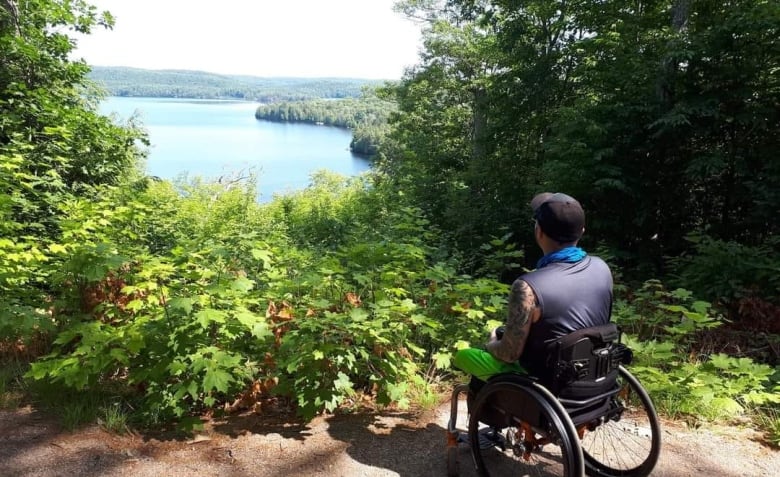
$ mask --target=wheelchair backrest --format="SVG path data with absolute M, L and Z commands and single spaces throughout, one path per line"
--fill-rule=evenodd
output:
M 587 394 L 590 387 L 594 393 L 608 385 L 609 380 L 613 382 L 619 364 L 628 364 L 631 359 L 631 352 L 626 346 L 620 343 L 620 331 L 615 323 L 609 324 L 578 330 L 563 337 L 548 345 L 547 367 L 551 374 L 551 392 L 558 394 L 574 383 L 579 381 L 578 390 Z

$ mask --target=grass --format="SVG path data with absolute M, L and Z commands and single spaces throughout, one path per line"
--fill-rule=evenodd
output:
M 110 432 L 123 433 L 128 430 L 128 413 L 114 396 L 112 403 L 110 395 L 88 392 L 81 392 L 67 389 L 48 383 L 29 381 L 24 378 L 28 364 L 15 359 L 1 359 L 0 364 L 0 410 L 12 410 L 18 408 L 21 403 L 28 399 L 37 403 L 59 418 L 60 422 L 65 429 L 73 431 L 84 425 L 97 422 Z
M 24 365 L 18 361 L 12 360 L 3 360 L 0 364 L 0 409 L 15 409 L 20 405 L 25 394 L 24 382 L 22 376 L 24 373 Z
M 60 417 L 61 423 L 66 430 L 73 431 L 86 424 L 95 421 L 97 417 L 97 407 L 92 402 L 81 400 L 77 400 L 64 403 L 58 413 Z
M 756 409 L 753 420 L 764 433 L 767 442 L 776 447 L 780 447 L 780 408 L 776 407 L 766 407 Z
M 41 408 L 58 417 L 61 424 L 67 431 L 74 431 L 83 426 L 96 423 L 108 431 L 122 434 L 129 430 L 128 422 L 130 417 L 127 406 L 123 404 L 125 400 L 117 393 L 107 389 L 100 391 L 88 390 L 82 391 L 70 389 L 50 382 L 34 382 L 31 386 L 31 395 Z
M 435 408 L 440 402 L 440 393 L 437 392 L 436 386 L 426 382 L 424 383 L 415 383 L 411 386 L 410 393 L 411 399 L 419 408 L 427 410 Z
M 48 401 L 45 406 L 52 412 L 59 416 L 62 426 L 69 431 L 73 431 L 85 425 L 96 423 L 109 432 L 123 434 L 129 431 L 128 421 L 129 413 L 123 404 L 114 397 L 85 392 L 64 391 L 65 399 L 55 402 Z
M 128 413 L 119 402 L 114 402 L 100 408 L 98 423 L 106 430 L 118 434 L 123 434 L 129 430 L 128 423 Z

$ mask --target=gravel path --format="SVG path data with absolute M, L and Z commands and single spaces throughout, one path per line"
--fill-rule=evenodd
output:
M 119 476 L 153 476 L 182 477 L 186 476 L 271 477 L 314 475 L 323 477 L 446 476 L 445 447 L 445 430 L 448 417 L 448 403 L 434 410 L 422 413 L 358 414 L 320 417 L 307 424 L 291 424 L 278 418 L 250 414 L 212 423 L 200 434 L 179 440 L 147 435 L 114 435 L 94 426 L 74 432 L 62 431 L 53 420 L 30 408 L 0 412 L 0 476 L 26 477 Z M 760 476 L 775 477 L 780 475 L 780 451 L 768 448 L 759 443 L 754 431 L 733 429 L 688 429 L 676 423 L 663 423 L 663 452 L 653 475 L 668 477 L 699 476 Z M 463 447 L 459 458 L 462 477 L 474 477 L 468 448 Z

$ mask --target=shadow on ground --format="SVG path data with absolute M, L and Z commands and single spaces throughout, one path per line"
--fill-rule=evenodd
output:
M 419 422 L 414 415 L 391 414 L 389 415 L 367 415 L 335 416 L 327 419 L 328 433 L 332 438 L 349 444 L 346 451 L 352 459 L 366 466 L 385 469 L 402 477 L 411 477 L 425 475 L 446 475 L 446 433 L 443 427 L 435 423 L 411 424 Z
M 0 475 L 16 476 L 39 475 L 77 475 L 85 477 L 100 476 L 111 474 L 114 468 L 124 462 L 124 456 L 111 451 L 106 445 L 95 445 L 94 436 L 85 434 L 83 439 L 74 439 L 73 434 L 61 428 L 50 416 L 33 409 L 24 409 L 16 412 L 0 412 Z
M 64 431 L 52 417 L 31 408 L 0 412 L 0 475 L 24 477 L 99 476 L 124 477 L 285 477 L 303 475 L 316 475 L 322 477 L 410 477 L 447 475 L 446 430 L 449 406 L 444 404 L 439 409 L 423 413 L 371 412 L 318 417 L 310 422 L 303 422 L 286 413 L 260 415 L 249 413 L 210 422 L 203 431 L 185 439 L 164 438 L 160 432 L 117 436 L 94 426 L 72 432 Z M 652 477 L 723 476 L 775 476 L 780 464 L 780 453 L 756 444 L 748 439 L 663 425 L 664 445 L 659 463 Z M 462 444 L 458 449 L 459 470 L 462 477 L 476 476 L 468 447 Z

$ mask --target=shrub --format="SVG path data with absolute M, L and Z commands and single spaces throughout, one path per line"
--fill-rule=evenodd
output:
M 742 297 L 756 295 L 765 300 L 777 303 L 780 298 L 778 294 L 780 287 L 780 237 L 769 237 L 762 245 L 752 246 L 730 241 L 719 240 L 703 235 L 689 235 L 687 239 L 694 244 L 694 253 L 672 259 L 676 277 L 673 283 L 682 284 L 699 296 L 712 301 L 717 301 L 729 304 Z
M 673 417 L 688 416 L 710 420 L 729 418 L 744 414 L 749 407 L 770 403 L 780 403 L 780 394 L 776 393 L 772 367 L 755 363 L 751 359 L 733 357 L 720 353 L 711 355 L 699 354 L 694 346 L 696 333 L 701 330 L 716 328 L 722 323 L 722 317 L 714 314 L 709 303 L 695 300 L 689 291 L 679 289 L 668 292 L 659 281 L 653 279 L 631 295 L 616 302 L 614 317 L 616 322 L 627 332 L 626 341 L 634 352 L 635 360 L 630 367 L 651 395 L 661 411 Z

